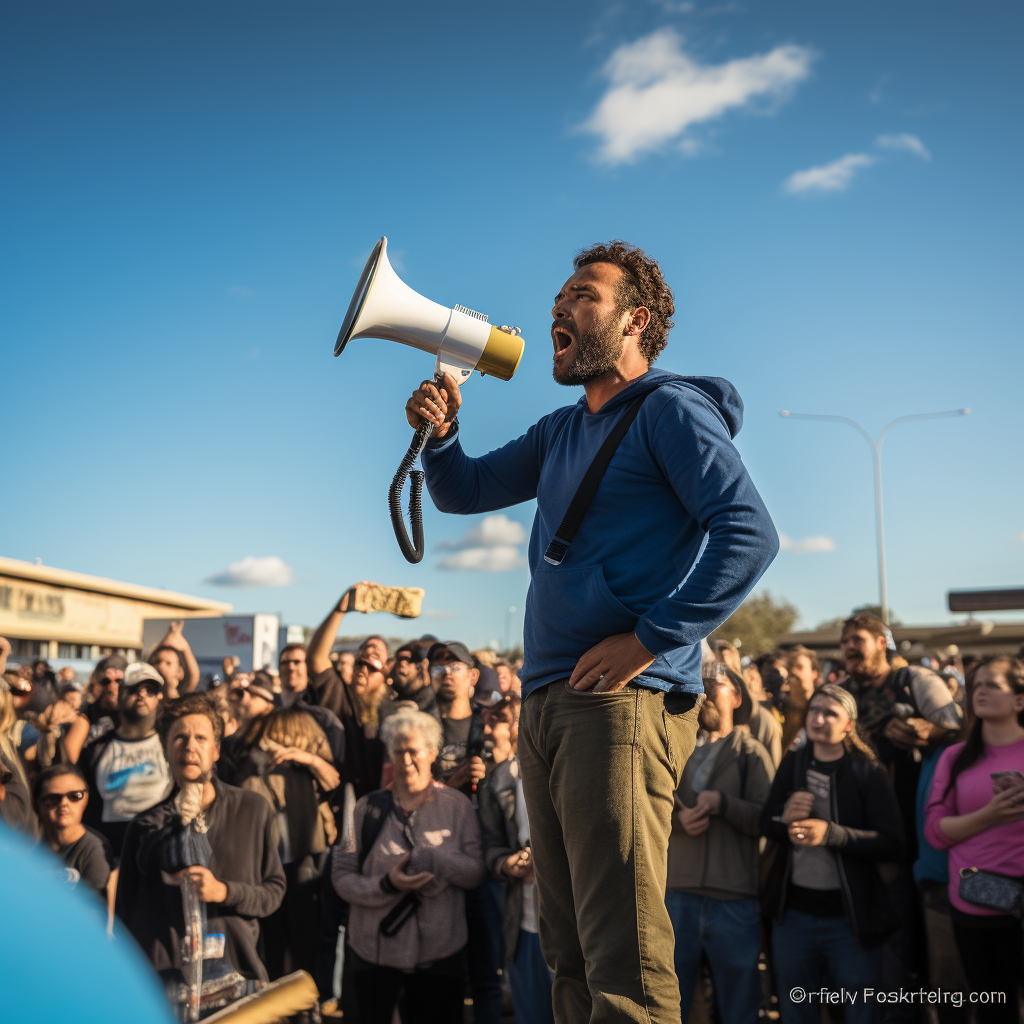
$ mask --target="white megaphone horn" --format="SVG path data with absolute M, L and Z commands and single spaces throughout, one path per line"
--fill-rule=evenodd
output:
M 352 339 L 370 337 L 394 341 L 436 355 L 435 374 L 449 372 L 459 384 L 463 383 L 475 369 L 507 381 L 514 375 L 523 353 L 524 343 L 517 327 L 492 326 L 485 315 L 458 305 L 450 308 L 427 299 L 405 284 L 394 271 L 387 257 L 387 237 L 382 237 L 376 244 L 363 270 L 349 306 L 333 354 L 338 357 Z

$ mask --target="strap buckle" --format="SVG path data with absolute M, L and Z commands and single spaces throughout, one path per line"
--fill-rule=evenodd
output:
M 549 544 L 544 556 L 544 560 L 550 564 L 555 565 L 560 565 L 566 554 L 571 543 L 556 535 Z

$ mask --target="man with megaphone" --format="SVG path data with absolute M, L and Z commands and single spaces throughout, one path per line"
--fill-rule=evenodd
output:
M 742 402 L 732 384 L 720 378 L 683 376 L 652 368 L 672 328 L 673 298 L 656 261 L 634 246 L 615 242 L 581 251 L 553 303 L 553 379 L 586 390 L 579 402 L 545 416 L 521 437 L 480 458 L 469 458 L 462 449 L 457 414 L 463 401 L 454 376 L 424 382 L 405 405 L 410 425 L 434 425 L 422 459 L 430 495 L 439 510 L 459 514 L 489 513 L 536 497 L 538 505 L 528 552 L 532 578 L 526 606 L 519 748 L 540 900 L 540 942 L 555 973 L 552 999 L 559 1024 L 620 1021 L 679 1022 L 679 991 L 673 967 L 674 935 L 664 899 L 673 797 L 696 736 L 698 710 L 703 698 L 700 643 L 737 608 L 778 552 L 778 535 L 732 441 L 742 420 Z

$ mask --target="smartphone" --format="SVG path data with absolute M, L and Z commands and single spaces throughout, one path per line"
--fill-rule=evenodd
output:
M 1007 770 L 990 774 L 993 781 L 993 793 L 1000 793 L 1010 789 L 1015 789 L 1019 787 L 1024 789 L 1024 773 L 1016 770 Z

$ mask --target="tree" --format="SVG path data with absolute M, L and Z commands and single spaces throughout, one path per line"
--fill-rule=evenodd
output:
M 762 594 L 749 597 L 730 618 L 711 634 L 708 640 L 725 639 L 738 645 L 742 655 L 755 658 L 771 651 L 776 647 L 780 639 L 791 631 L 799 615 L 798 610 L 783 598 L 776 601 L 767 591 Z

